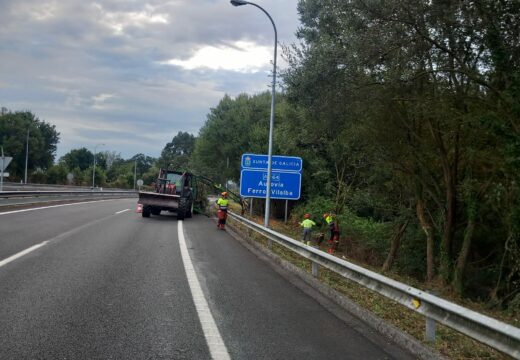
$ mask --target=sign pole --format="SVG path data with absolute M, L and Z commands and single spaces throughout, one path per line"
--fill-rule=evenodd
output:
M 287 224 L 288 212 L 288 199 L 286 199 L 285 204 L 285 224 Z

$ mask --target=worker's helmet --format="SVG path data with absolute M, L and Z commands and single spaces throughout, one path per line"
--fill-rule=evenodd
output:
M 306 213 L 305 215 L 304 213 L 304 218 L 307 219 L 308 219 L 312 216 L 310 214 Z
M 227 192 L 223 192 L 220 194 L 224 197 L 225 197 L 229 194 Z

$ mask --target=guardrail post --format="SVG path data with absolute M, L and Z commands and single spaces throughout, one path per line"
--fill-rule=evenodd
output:
M 316 262 L 312 262 L 312 274 L 314 277 L 318 277 L 318 264 Z
M 435 342 L 436 336 L 436 322 L 433 318 L 425 317 L 426 321 L 425 330 L 425 340 L 428 342 Z M 431 291 L 427 291 L 428 293 L 433 295 L 438 296 L 438 292 L 433 290 Z

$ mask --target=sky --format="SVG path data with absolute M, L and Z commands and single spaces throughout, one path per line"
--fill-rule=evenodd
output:
M 212 107 L 216 107 L 225 94 L 234 97 L 241 93 L 254 94 L 270 90 L 274 41 L 274 31 L 268 17 L 252 5 L 233 7 L 228 0 L 1 0 L 0 23 L 0 106 L 13 111 L 30 111 L 40 119 L 55 126 L 60 135 L 56 160 L 72 149 L 85 147 L 91 150 L 116 152 L 127 159 L 140 152 L 157 158 L 166 144 L 180 131 L 197 135 Z M 255 0 L 272 16 L 278 31 L 278 70 L 284 67 L 280 45 L 289 45 L 296 42 L 295 34 L 299 25 L 296 0 Z

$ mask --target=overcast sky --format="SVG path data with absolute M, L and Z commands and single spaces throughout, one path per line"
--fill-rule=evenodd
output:
M 97 151 L 117 151 L 126 159 L 140 152 L 157 158 L 166 143 L 180 130 L 197 135 L 209 112 L 225 94 L 235 96 L 243 92 L 251 94 L 269 90 L 272 65 L 274 38 L 272 26 L 265 14 L 251 5 L 235 7 L 226 0 L 72 0 L 1 0 L 0 23 L 0 105 L 13 111 L 30 110 L 42 120 L 55 125 L 60 134 L 57 159 L 74 148 L 86 147 L 92 151 L 98 143 Z M 270 13 L 277 26 L 279 44 L 293 44 L 299 22 L 296 8 L 298 0 L 259 0 L 254 1 Z

